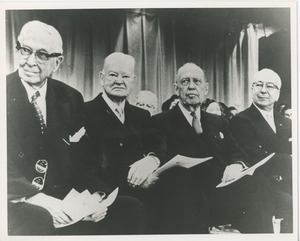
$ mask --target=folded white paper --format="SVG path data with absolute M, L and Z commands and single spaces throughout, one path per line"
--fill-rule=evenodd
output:
M 193 158 L 180 155 L 176 155 L 176 156 L 166 163 L 161 167 L 156 170 L 153 174 L 154 175 L 159 175 L 163 172 L 171 168 L 176 166 L 180 166 L 186 168 L 190 168 L 196 165 L 200 164 L 209 160 L 213 158 L 214 157 L 197 158 Z
M 253 166 L 242 171 L 240 175 L 234 179 L 231 180 L 227 182 L 222 182 L 216 186 L 217 188 L 226 186 L 238 180 L 246 175 L 253 175 L 253 174 L 256 169 L 264 164 L 276 154 L 274 153 L 271 154 L 254 165 Z
M 55 228 L 60 228 L 68 226 L 77 222 L 101 209 L 101 206 L 110 206 L 115 200 L 118 194 L 118 192 L 119 188 L 116 188 L 108 197 L 99 203 L 97 199 L 87 190 L 86 190 L 81 193 L 77 192 L 74 188 L 68 194 L 62 201 L 62 208 L 65 213 L 72 219 L 72 222 L 65 224 L 55 224 Z

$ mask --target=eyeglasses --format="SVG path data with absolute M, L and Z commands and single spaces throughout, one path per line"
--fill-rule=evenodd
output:
M 44 186 L 46 175 L 48 167 L 48 162 L 46 160 L 42 159 L 36 162 L 35 169 L 38 173 L 44 174 L 43 177 L 35 177 L 32 181 L 32 185 L 36 187 L 38 190 L 42 190 Z
M 34 53 L 36 59 L 38 63 L 43 64 L 49 60 L 49 59 L 54 57 L 58 57 L 62 55 L 61 53 L 52 53 L 50 54 L 43 51 L 34 51 L 31 49 L 26 47 L 22 47 L 19 42 L 17 42 L 16 49 L 20 52 L 21 56 L 25 59 L 27 59 Z
M 136 105 L 137 106 L 144 107 L 145 106 L 152 109 L 155 109 L 155 106 L 151 104 L 146 104 L 141 102 L 137 102 Z
M 191 80 L 190 78 L 186 78 L 182 79 L 179 81 L 182 86 L 188 86 L 190 84 Z M 201 79 L 199 79 L 193 78 L 192 80 L 195 85 L 198 86 L 202 85 L 205 81 Z
M 275 89 L 279 90 L 279 87 L 273 83 L 269 82 L 268 82 L 264 84 L 264 83 L 260 81 L 258 82 L 254 82 L 252 86 L 258 90 L 261 90 L 265 84 L 267 91 L 274 91 Z

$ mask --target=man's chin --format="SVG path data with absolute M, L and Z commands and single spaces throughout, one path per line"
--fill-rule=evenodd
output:
M 41 79 L 37 77 L 34 77 L 26 75 L 20 75 L 20 78 L 27 83 L 32 86 L 41 85 L 43 81 L 41 81 Z

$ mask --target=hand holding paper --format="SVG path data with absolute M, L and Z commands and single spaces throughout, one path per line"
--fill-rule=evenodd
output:
M 90 221 L 97 222 L 101 220 L 105 217 L 107 211 L 107 207 L 111 205 L 115 200 L 117 196 L 118 192 L 118 188 L 116 188 L 108 197 L 100 202 L 87 190 L 81 193 L 77 192 L 76 190 L 72 189 L 66 197 L 61 201 L 62 207 L 65 213 L 70 217 L 72 221 L 67 223 L 59 223 L 55 224 L 55 228 L 61 228 L 75 223 L 81 220 L 86 221 Z
M 229 181 L 225 181 L 225 180 L 221 182 L 221 183 L 216 186 L 217 188 L 226 186 L 240 179 L 246 175 L 253 175 L 253 174 L 256 169 L 264 164 L 276 154 L 274 153 L 271 154 L 257 163 L 251 167 L 244 170 L 240 173 L 240 175 L 233 179 Z
M 190 168 L 196 165 L 200 164 L 209 160 L 213 158 L 212 157 L 200 158 L 193 158 L 180 155 L 176 155 L 176 156 L 166 163 L 161 167 L 156 170 L 153 174 L 157 176 L 158 176 L 163 172 L 171 168 L 176 166 L 180 166 L 186 168 Z

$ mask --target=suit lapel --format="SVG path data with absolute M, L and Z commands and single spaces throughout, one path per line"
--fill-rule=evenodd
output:
M 252 116 L 253 125 L 257 132 L 257 133 L 261 133 L 261 136 L 267 136 L 271 139 L 269 140 L 274 140 L 275 137 L 276 139 L 276 134 L 259 111 L 254 105 L 252 105 L 249 110 L 250 114 L 250 116 Z
M 16 73 L 15 77 L 12 81 L 8 95 L 7 111 L 8 119 L 10 125 L 14 126 L 15 130 L 14 130 L 17 135 L 20 135 L 20 140 L 28 140 L 26 139 L 34 133 L 30 132 L 39 132 L 39 124 L 37 118 L 35 118 L 35 112 L 31 104 L 28 99 L 27 92 L 22 84 L 20 79 Z
M 97 113 L 96 118 L 98 121 L 102 121 L 103 119 L 109 121 L 112 125 L 123 126 L 123 124 L 111 109 L 105 101 L 102 96 L 102 93 L 98 95 L 96 105 L 95 104 L 96 110 L 95 108 L 95 113 Z M 125 115 L 125 121 L 126 119 L 126 113 Z M 104 119 L 103 117 L 104 115 Z

